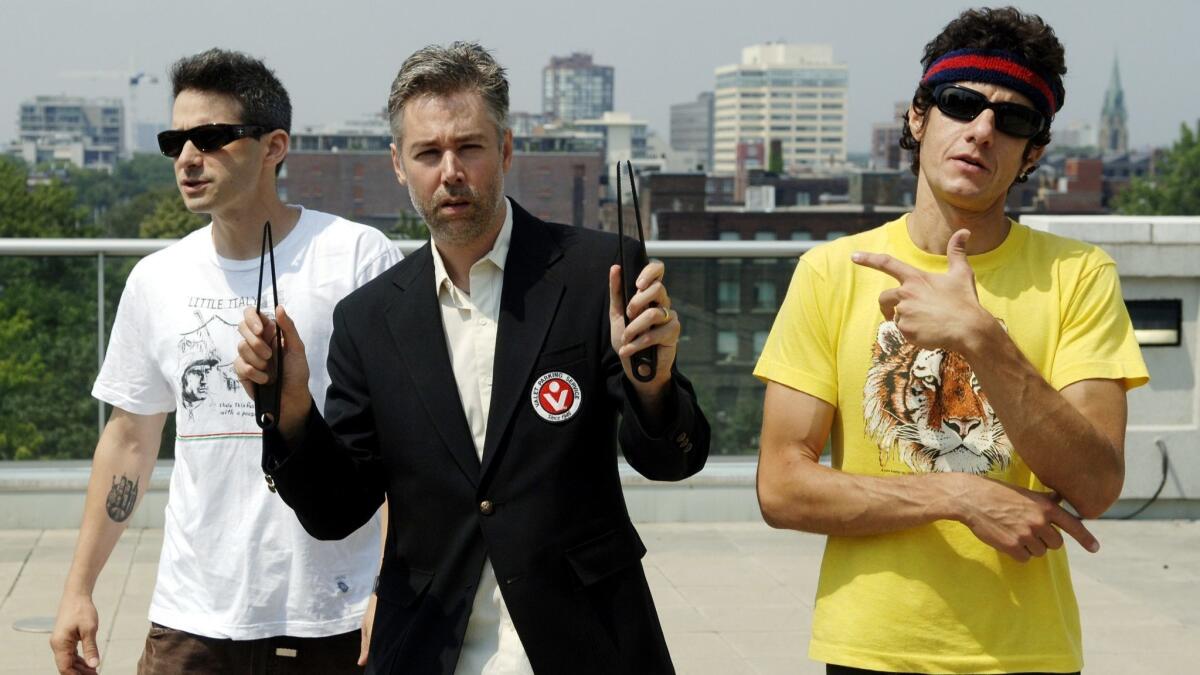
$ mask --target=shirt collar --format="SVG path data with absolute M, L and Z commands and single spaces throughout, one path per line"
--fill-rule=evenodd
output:
M 513 223 L 513 203 L 506 197 L 506 205 L 504 222 L 491 250 L 474 265 L 478 265 L 484 261 L 489 261 L 503 273 L 510 245 Z M 435 270 L 435 288 L 439 293 L 444 286 L 452 288 L 453 284 L 449 278 L 443 259 L 436 245 L 431 240 L 431 246 Z

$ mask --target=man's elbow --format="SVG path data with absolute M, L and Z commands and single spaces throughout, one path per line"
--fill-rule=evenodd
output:
M 1118 500 L 1123 489 L 1124 477 L 1124 472 L 1122 468 L 1094 476 L 1092 488 L 1080 495 L 1074 500 L 1068 500 L 1082 519 L 1095 519 L 1101 517 Z
M 760 477 L 756 482 L 756 492 L 761 515 L 766 524 L 775 529 L 785 529 L 798 530 L 803 529 L 802 519 L 798 518 L 795 500 L 790 497 L 782 486 L 775 482 Z

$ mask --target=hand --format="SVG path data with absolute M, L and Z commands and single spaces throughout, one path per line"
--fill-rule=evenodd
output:
M 626 326 L 621 302 L 622 275 L 620 265 L 613 265 L 609 270 L 610 300 L 610 334 L 612 347 L 619 356 L 627 377 L 641 396 L 653 398 L 664 392 L 671 377 L 671 367 L 674 363 L 681 327 L 677 313 L 670 309 L 670 299 L 662 279 L 666 268 L 661 261 L 653 260 L 640 272 L 635 285 L 638 290 L 626 307 L 631 322 Z M 642 383 L 632 376 L 631 356 L 648 347 L 657 345 L 656 377 L 650 382 Z
M 286 438 L 292 438 L 300 433 L 312 401 L 308 386 L 309 372 L 303 343 L 294 324 L 281 304 L 276 311 L 277 322 L 261 317 L 255 308 L 247 307 L 238 329 L 243 339 L 238 345 L 234 368 L 245 389 L 253 399 L 256 385 L 270 383 L 275 368 L 270 367 L 276 330 L 282 330 L 282 348 L 284 361 L 282 389 L 278 425 L 280 433 Z
M 368 659 L 368 655 L 377 600 L 377 595 L 373 592 L 370 597 L 368 605 L 364 614 L 361 630 L 361 639 L 360 654 L 356 664 L 359 666 L 366 666 Z
M 901 286 L 882 292 L 879 297 L 880 310 L 885 318 L 893 321 L 908 342 L 925 349 L 945 349 L 965 354 L 969 352 L 973 336 L 995 321 L 980 304 L 975 286 L 975 278 L 964 248 L 970 236 L 970 230 L 960 229 L 952 235 L 947 245 L 948 270 L 944 275 L 921 271 L 886 254 L 855 252 L 851 258 L 854 263 L 886 273 L 900 282 Z
M 58 672 L 62 675 L 96 675 L 100 660 L 97 644 L 98 614 L 90 596 L 84 595 L 65 594 L 62 598 L 50 640 L 50 644 Z M 77 650 L 78 643 L 82 643 L 82 657 Z
M 970 489 L 961 495 L 964 514 L 961 519 L 981 541 L 1021 562 L 1044 555 L 1048 549 L 1060 549 L 1064 542 L 1060 529 L 1075 539 L 1088 551 L 1094 553 L 1099 550 L 1099 543 L 1079 518 L 1069 513 L 1058 504 L 1061 498 L 1056 494 L 1039 493 L 990 479 L 985 478 L 980 481 L 973 481 Z

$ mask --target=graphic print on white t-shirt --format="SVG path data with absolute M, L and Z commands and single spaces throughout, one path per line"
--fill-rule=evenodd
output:
M 253 405 L 247 406 L 241 385 L 234 371 L 235 346 L 239 340 L 238 325 L 215 308 L 234 308 L 239 317 L 242 307 L 255 305 L 255 298 L 209 298 L 192 296 L 187 299 L 195 325 L 182 333 L 176 344 L 180 398 L 178 410 L 181 416 L 186 415 L 187 421 L 196 423 L 196 431 L 203 433 L 206 427 L 205 420 L 217 421 L 221 417 L 254 415 Z M 228 427 L 227 419 L 222 425 Z

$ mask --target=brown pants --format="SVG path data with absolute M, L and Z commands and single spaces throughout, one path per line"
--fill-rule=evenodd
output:
M 360 674 L 364 669 L 356 665 L 360 650 L 360 631 L 320 638 L 302 638 L 282 636 L 253 640 L 235 640 L 211 638 L 192 634 L 152 623 L 143 652 L 138 664 L 138 675 L 177 675 L 183 673 L 234 675 L 272 675 L 276 674 L 317 675 Z

